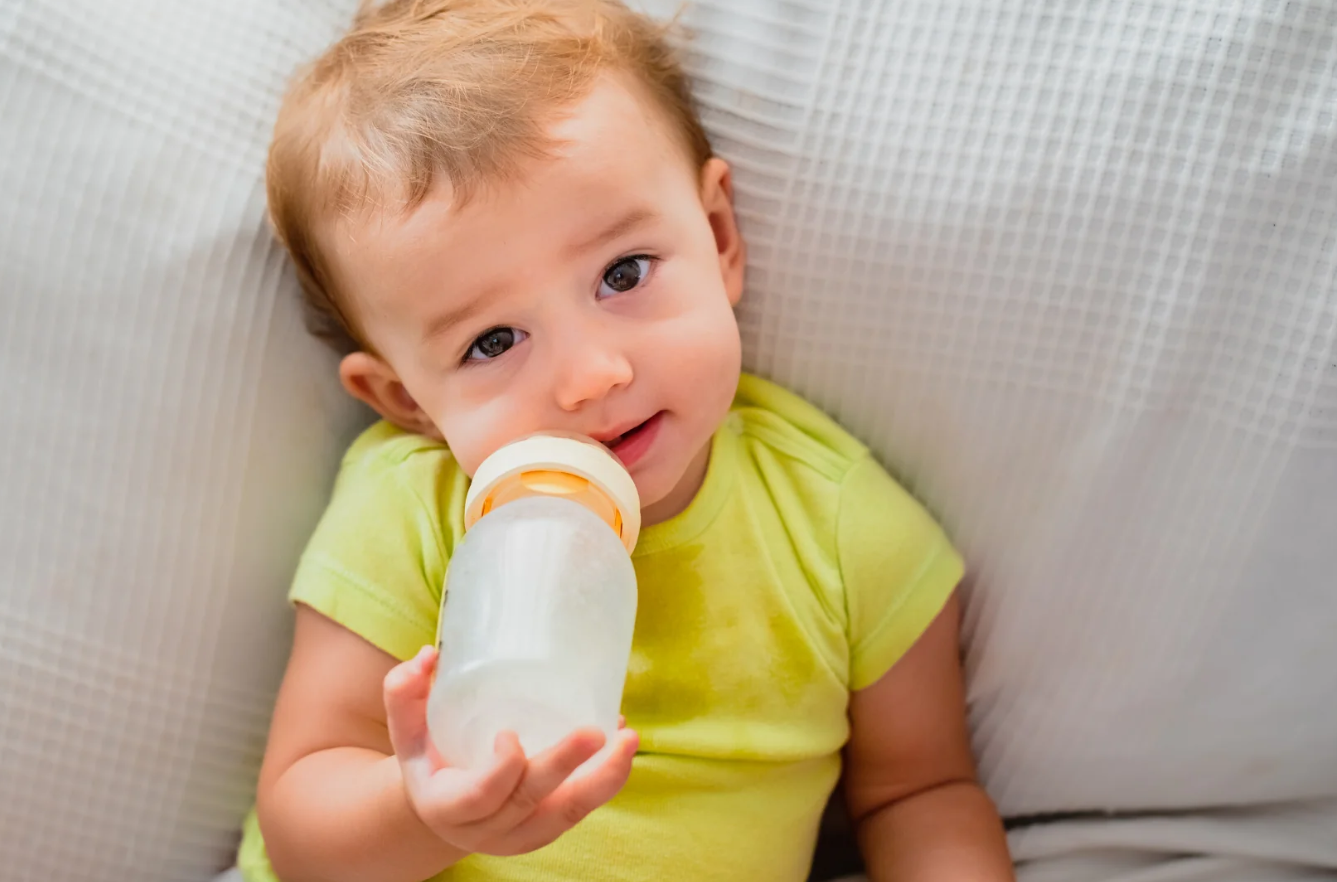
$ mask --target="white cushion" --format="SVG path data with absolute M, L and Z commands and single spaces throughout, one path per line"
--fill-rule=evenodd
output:
M 722 0 L 689 6 L 698 94 L 717 148 L 735 163 L 751 280 L 741 320 L 751 365 L 821 404 L 874 447 L 946 521 L 972 561 L 966 628 L 971 718 L 986 783 L 1006 815 L 1198 809 L 1337 797 L 1337 260 L 1337 12 L 1323 2 L 1217 4 L 1164 0 L 1135 4 L 1040 5 L 1006 0 L 910 0 L 888 3 Z M 1250 841 L 1286 833 L 1275 850 L 1231 851 L 1233 815 L 1211 817 L 1214 839 L 1159 819 L 1127 830 L 1108 850 L 1148 848 L 1152 864 L 1177 851 L 1337 867 L 1337 801 L 1295 815 L 1284 809 Z M 1022 833 L 1013 842 L 1031 869 L 1089 849 L 1078 821 L 1031 849 Z
M 0 877 L 9 880 L 203 880 L 226 863 L 252 792 L 269 713 L 292 625 L 283 596 L 298 552 L 321 508 L 333 469 L 358 415 L 337 389 L 333 361 L 301 328 L 291 277 L 263 224 L 262 165 L 278 94 L 294 65 L 334 36 L 345 11 L 261 0 L 18 3 L 0 2 L 0 529 Z
M 734 162 L 752 272 L 742 319 L 749 366 L 808 395 L 869 441 L 948 524 L 973 561 L 967 625 L 971 710 L 986 781 L 1007 814 L 1204 808 L 1337 797 L 1337 597 L 1331 574 L 1337 567 L 1337 121 L 1337 16 L 1319 0 L 1217 4 L 1179 0 L 1047 8 L 1018 1 L 699 0 L 688 9 L 701 102 L 719 151 Z M 236 0 L 0 3 L 0 493 L 0 862 L 6 878 L 202 880 L 225 863 L 251 788 L 291 623 L 282 598 L 296 554 L 323 502 L 338 453 L 363 415 L 339 396 L 330 359 L 299 327 L 294 282 L 264 229 L 260 167 L 282 79 L 340 29 L 355 3 Z M 1181 848 L 1226 861 L 1232 843 L 1252 843 L 1240 861 L 1334 868 L 1331 801 L 1302 816 L 1288 809 L 1235 838 L 1229 812 L 1196 827 L 1072 821 L 1015 837 L 1032 879 L 1100 849 L 1079 878 L 1109 882 Z

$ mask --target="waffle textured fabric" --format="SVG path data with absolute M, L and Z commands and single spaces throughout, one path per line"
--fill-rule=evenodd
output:
M 6 882 L 206 879 L 229 861 L 239 820 L 248 806 L 292 621 L 283 598 L 297 555 L 321 509 L 335 464 L 357 418 L 337 387 L 333 363 L 302 329 L 291 278 L 263 223 L 262 165 L 282 83 L 296 63 L 333 37 L 348 10 L 269 0 L 0 1 L 0 878 Z
M 1011 0 L 696 0 L 683 17 L 702 110 L 719 152 L 733 162 L 752 274 L 741 317 L 749 367 L 807 396 L 868 442 L 945 523 L 972 563 L 965 627 L 971 715 L 984 777 L 1005 814 L 1027 819 L 1012 835 L 1025 881 L 1259 880 L 1337 877 L 1337 261 L 1337 10 L 1325 0 L 1156 0 L 1046 4 Z M 7 880 L 202 880 L 224 865 L 250 791 L 289 628 L 283 589 L 359 414 L 338 397 L 330 359 L 300 331 L 292 277 L 264 231 L 259 170 L 282 79 L 348 21 L 353 0 L 0 1 L 0 634 L 0 874 Z

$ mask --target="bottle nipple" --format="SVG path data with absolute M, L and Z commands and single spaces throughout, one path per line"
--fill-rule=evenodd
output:
M 586 507 L 607 524 L 619 537 L 629 553 L 634 549 L 640 529 L 639 497 L 634 482 L 618 460 L 606 448 L 590 439 L 567 435 L 539 434 L 520 439 L 497 450 L 479 466 L 466 498 L 465 527 L 470 528 L 477 520 L 504 504 L 530 496 L 551 496 L 569 499 Z

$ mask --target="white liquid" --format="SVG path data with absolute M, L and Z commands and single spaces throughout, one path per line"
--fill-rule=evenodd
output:
M 516 731 L 527 757 L 553 746 L 579 727 L 598 726 L 599 714 L 580 690 L 571 688 L 579 682 L 577 675 L 537 661 L 501 660 L 479 664 L 443 680 L 429 702 L 429 729 L 436 735 L 437 750 L 453 765 L 468 768 L 486 767 L 493 757 L 497 734 L 508 729 Z
M 616 729 L 635 619 L 636 589 L 634 568 L 619 538 L 603 521 L 578 503 L 554 497 L 532 497 L 509 503 L 480 519 L 463 538 L 450 564 L 442 612 L 440 660 L 428 707 L 428 726 L 437 749 L 448 764 L 468 769 L 491 763 L 497 734 L 514 730 L 528 756 L 553 746 L 579 727 L 598 727 L 611 739 Z

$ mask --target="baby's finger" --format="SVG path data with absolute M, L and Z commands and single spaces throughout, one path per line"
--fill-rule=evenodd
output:
M 424 646 L 415 657 L 396 666 L 386 675 L 383 686 L 383 695 L 386 711 L 388 732 L 392 746 L 397 756 L 406 761 L 427 757 L 429 740 L 426 714 L 427 702 L 431 684 L 431 674 L 437 657 L 434 647 Z
M 573 772 L 602 748 L 605 739 L 601 731 L 592 727 L 576 731 L 551 748 L 537 755 L 529 761 L 527 769 L 504 806 L 485 822 L 487 827 L 497 832 L 506 831 L 520 824 L 538 808 L 545 798 L 566 781 Z
M 633 730 L 622 730 L 615 738 L 613 749 L 601 765 L 587 774 L 567 780 L 546 799 L 517 833 L 525 851 L 541 848 L 584 819 L 587 815 L 613 798 L 626 784 L 639 743 L 639 736 Z
M 495 759 L 492 765 L 476 772 L 454 769 L 442 769 L 419 784 L 417 794 L 421 809 L 437 816 L 444 822 L 456 826 L 474 824 L 495 815 L 510 799 L 528 768 L 526 756 L 514 732 L 502 732 L 496 740 Z

